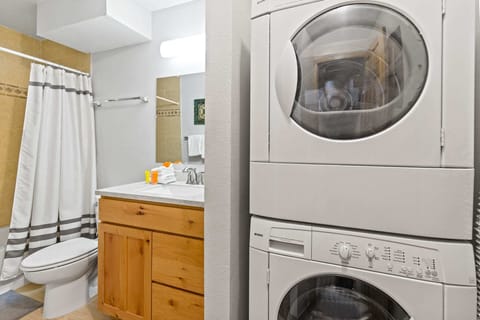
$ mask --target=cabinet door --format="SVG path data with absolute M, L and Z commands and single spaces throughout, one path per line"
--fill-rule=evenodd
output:
M 102 223 L 99 226 L 98 277 L 99 282 L 98 305 L 100 310 L 107 314 L 126 320 L 151 320 L 151 242 L 152 232 Z

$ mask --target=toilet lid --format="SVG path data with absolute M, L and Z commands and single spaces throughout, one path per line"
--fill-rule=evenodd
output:
M 77 238 L 55 244 L 40 250 L 34 253 L 23 260 L 21 264 L 21 270 L 27 270 L 43 269 L 60 265 L 62 265 L 73 260 L 78 260 L 87 256 L 88 256 L 97 251 L 98 245 L 98 241 L 84 238 Z

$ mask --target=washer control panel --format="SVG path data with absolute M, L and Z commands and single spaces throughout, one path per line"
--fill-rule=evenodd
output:
M 335 233 L 317 232 L 314 231 L 312 235 L 312 260 L 329 263 L 393 274 L 406 277 L 437 282 L 442 282 L 442 272 L 439 254 L 437 250 L 432 248 L 411 245 L 398 242 L 392 242 L 372 237 L 361 237 Z

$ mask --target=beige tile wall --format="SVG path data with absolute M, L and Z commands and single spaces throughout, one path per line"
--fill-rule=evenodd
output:
M 181 136 L 181 112 L 179 104 L 174 104 L 161 100 L 157 99 L 156 104 L 156 162 L 162 162 L 169 161 L 173 162 L 182 159 Z M 157 78 L 157 95 L 180 103 L 180 77 Z
M 0 53 L 0 226 L 7 226 L 10 222 L 11 212 L 21 138 L 22 134 L 30 66 L 29 60 L 5 53 Z M 90 55 L 75 50 L 47 40 L 36 39 L 7 28 L 0 25 L 0 46 L 44 59 L 86 72 L 90 72 Z

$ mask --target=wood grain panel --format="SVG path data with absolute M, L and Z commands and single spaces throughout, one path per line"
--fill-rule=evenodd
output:
M 99 229 L 98 276 L 99 280 L 98 307 L 104 313 L 126 320 L 151 320 L 151 232 L 101 223 Z
M 179 290 L 165 286 L 156 284 L 152 284 L 152 305 L 156 307 L 153 309 L 152 318 L 154 320 L 204 320 L 204 300 L 203 296 L 198 295 Z
M 107 198 L 100 198 L 100 221 L 109 222 L 138 227 L 157 231 L 161 231 L 194 237 L 203 238 L 204 231 L 203 214 L 203 209 L 197 208 L 174 206 L 153 204 L 151 203 L 137 202 Z
M 127 262 L 127 293 L 128 295 L 126 299 L 127 303 L 126 308 L 127 312 L 144 316 L 144 305 L 145 301 L 144 292 L 145 284 L 142 280 L 142 275 L 146 270 L 144 246 L 143 239 L 137 239 L 127 238 L 127 254 L 129 258 Z
M 121 293 L 125 287 L 123 280 L 122 273 L 124 272 L 123 267 L 125 263 L 125 254 L 123 250 L 123 236 L 105 231 L 103 246 L 105 248 L 103 256 L 103 260 L 105 263 L 106 267 L 104 267 L 102 273 L 103 277 L 104 288 L 102 296 L 103 298 L 103 303 L 111 306 L 115 306 L 121 309 L 125 309 L 125 300 Z
M 204 241 L 196 239 L 154 232 L 153 236 L 152 255 L 152 280 L 160 283 L 201 294 L 204 294 Z

